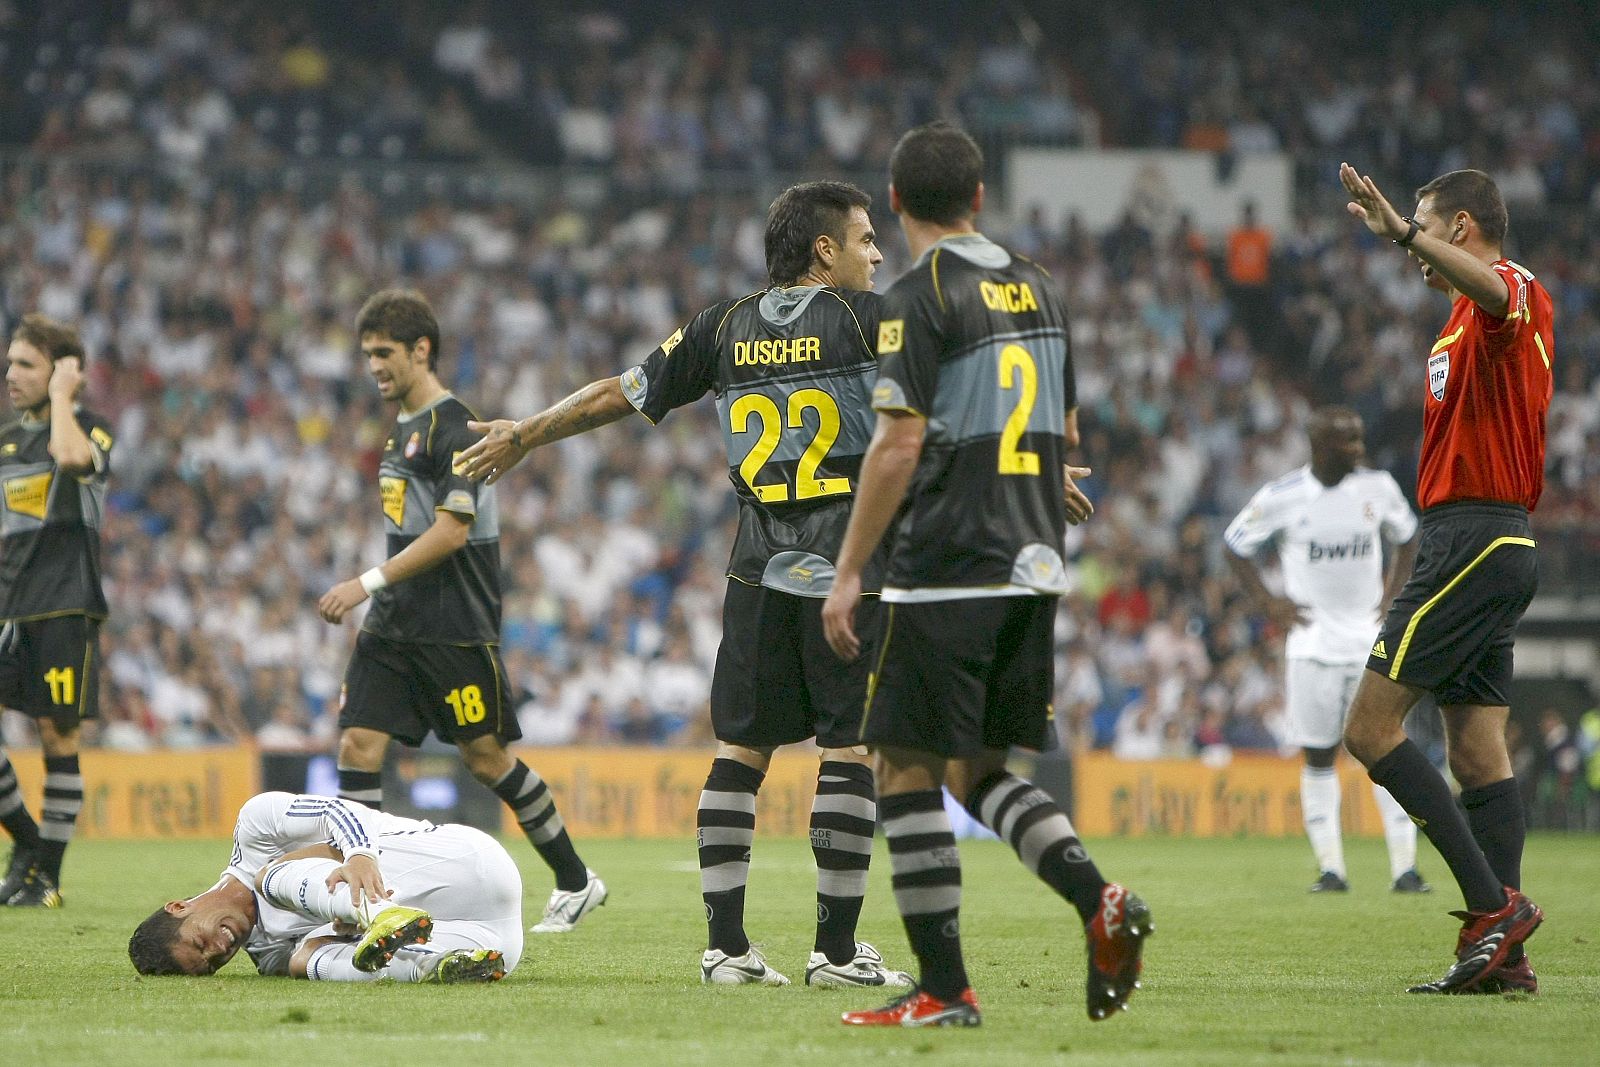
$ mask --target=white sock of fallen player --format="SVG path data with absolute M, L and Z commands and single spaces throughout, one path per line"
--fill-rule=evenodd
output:
M 387 965 L 374 972 L 364 972 L 357 969 L 353 963 L 356 945 L 346 941 L 322 946 L 314 951 L 307 961 L 307 978 L 313 980 L 355 982 L 367 982 L 384 979 L 400 982 L 422 982 L 437 964 L 439 954 L 426 949 L 400 948 Z
M 366 928 L 377 915 L 395 905 L 390 901 L 352 903 L 348 884 L 341 884 L 331 892 L 326 885 L 327 878 L 340 864 L 332 859 L 300 859 L 277 864 L 268 871 L 261 884 L 261 892 L 271 902 L 286 909 L 329 921 L 342 921 Z

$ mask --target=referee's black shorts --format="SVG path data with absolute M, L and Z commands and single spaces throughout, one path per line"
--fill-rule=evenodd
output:
M 1367 663 L 1368 668 L 1400 683 L 1429 690 L 1440 705 L 1506 706 L 1513 669 L 1513 640 L 1516 626 L 1533 598 L 1538 584 L 1537 553 L 1526 510 L 1518 505 L 1489 502 L 1455 502 L 1427 509 L 1422 515 L 1420 544 L 1413 573 L 1391 607 Z

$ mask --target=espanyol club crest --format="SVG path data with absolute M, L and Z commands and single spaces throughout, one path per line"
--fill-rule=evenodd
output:
M 405 458 L 410 459 L 415 457 L 420 450 L 421 446 L 421 438 L 420 431 L 415 431 L 408 440 L 403 451 Z
M 1429 387 L 1431 394 L 1435 400 L 1440 401 L 1444 399 L 1445 391 L 1450 369 L 1450 355 L 1448 350 L 1430 356 L 1428 363 L 1428 375 Z

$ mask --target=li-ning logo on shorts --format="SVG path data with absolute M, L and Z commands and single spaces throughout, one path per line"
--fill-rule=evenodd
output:
M 1434 399 L 1440 401 L 1444 399 L 1445 391 L 1450 369 L 1450 355 L 1447 350 L 1430 356 L 1428 363 L 1428 379 L 1430 392 Z

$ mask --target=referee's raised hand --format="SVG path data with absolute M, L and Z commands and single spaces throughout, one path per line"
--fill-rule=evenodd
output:
M 1371 232 L 1378 236 L 1393 240 L 1404 237 L 1410 225 L 1389 202 L 1370 177 L 1359 174 L 1353 166 L 1341 162 L 1339 174 L 1341 182 L 1352 199 L 1347 205 L 1347 211 L 1364 223 Z

